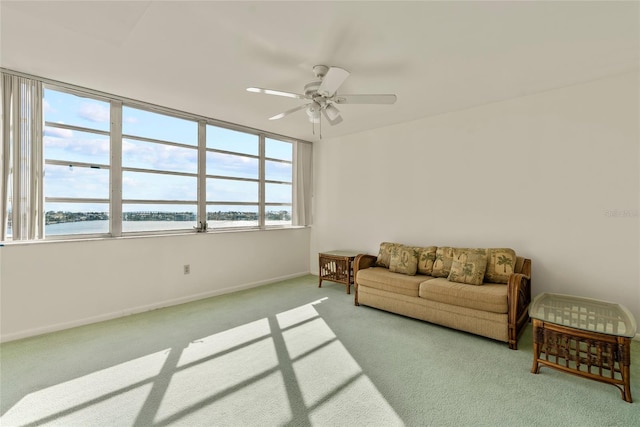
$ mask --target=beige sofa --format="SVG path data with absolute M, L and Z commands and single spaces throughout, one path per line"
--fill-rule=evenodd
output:
M 517 349 L 517 342 L 529 319 L 527 308 L 531 300 L 531 260 L 518 256 L 510 248 L 494 248 L 410 247 L 396 243 L 382 242 L 378 256 L 363 254 L 357 256 L 354 261 L 355 293 L 355 305 L 365 305 L 509 343 L 510 349 Z

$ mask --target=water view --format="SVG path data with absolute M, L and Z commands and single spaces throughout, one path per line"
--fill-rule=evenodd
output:
M 109 232 L 109 220 L 99 220 L 97 221 L 88 221 L 64 223 L 60 223 L 45 225 L 45 236 L 77 234 L 104 234 Z M 191 231 L 197 225 L 195 221 L 127 221 L 123 223 L 123 232 L 163 231 L 176 230 L 180 230 Z M 208 223 L 209 229 L 222 229 L 238 227 L 258 226 L 258 221 L 216 221 L 210 220 Z M 266 226 L 291 225 L 291 220 L 287 221 L 266 221 Z
M 45 236 L 75 235 L 82 234 L 109 234 L 109 223 L 108 214 L 104 212 L 74 212 L 50 211 L 45 214 Z M 122 230 L 124 233 L 137 232 L 171 231 L 178 230 L 190 231 L 197 227 L 196 215 L 191 212 L 125 212 L 123 216 Z M 207 217 L 208 229 L 225 229 L 241 227 L 258 227 L 258 214 L 254 212 L 208 212 Z M 268 211 L 266 215 L 265 225 L 270 226 L 282 226 L 291 225 L 291 214 L 287 211 Z M 11 235 L 11 224 L 9 220 L 8 234 Z

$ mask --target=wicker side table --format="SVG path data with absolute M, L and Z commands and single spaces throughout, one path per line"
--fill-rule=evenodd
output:
M 337 250 L 319 253 L 319 283 L 318 287 L 322 287 L 322 280 L 328 280 L 346 285 L 346 293 L 350 295 L 350 285 L 354 283 L 353 272 L 353 261 L 359 252 L 344 250 Z
M 538 374 L 541 366 L 546 366 L 580 376 L 614 385 L 621 391 L 622 397 L 626 402 L 632 403 L 630 383 L 630 343 L 636 332 L 636 323 L 631 313 L 622 305 L 597 300 L 557 294 L 543 293 L 535 298 L 529 310 L 533 325 L 533 342 L 534 358 L 531 373 Z

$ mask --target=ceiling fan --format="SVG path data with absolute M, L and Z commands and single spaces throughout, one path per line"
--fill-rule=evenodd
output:
M 305 109 L 309 119 L 313 123 L 321 123 L 321 114 L 333 126 L 343 121 L 339 111 L 335 104 L 394 104 L 397 98 L 395 94 L 370 94 L 348 95 L 337 94 L 337 91 L 351 73 L 339 67 L 328 67 L 324 65 L 317 65 L 312 68 L 317 79 L 304 86 L 304 94 L 300 94 L 276 90 L 250 87 L 246 91 L 306 100 L 310 102 L 270 117 L 269 120 L 276 120 L 298 111 Z

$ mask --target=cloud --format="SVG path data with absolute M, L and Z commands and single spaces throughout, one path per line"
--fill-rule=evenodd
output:
M 191 200 L 195 201 L 197 197 L 197 180 L 193 177 L 186 177 L 156 174 L 139 172 L 129 172 L 125 171 L 122 178 L 123 184 L 123 199 L 164 200 Z
M 127 140 L 123 139 L 122 142 L 122 152 L 124 153 L 131 152 L 136 150 L 136 146 L 134 143 L 130 142 Z
M 109 198 L 109 171 L 102 169 L 92 169 L 80 167 L 71 167 L 52 165 L 45 165 L 45 189 L 47 197 Z
M 207 153 L 207 174 L 227 175 L 233 177 L 258 178 L 258 160 L 253 158 L 248 157 L 214 152 L 215 153 Z
M 123 163 L 124 167 L 134 167 L 158 170 L 163 171 L 172 171 L 192 173 L 197 173 L 197 150 L 161 144 L 138 141 L 133 141 L 124 139 L 122 143 Z
M 45 114 L 48 113 L 52 113 L 56 111 L 50 104 L 46 99 L 43 99 L 43 110 Z
M 140 121 L 135 117 L 127 116 L 129 117 L 124 117 L 123 120 L 124 122 L 132 124 L 136 124 Z
M 96 104 L 83 104 L 78 114 L 78 116 L 88 121 L 101 123 L 108 122 L 110 118 L 110 113 L 108 108 L 102 105 Z
M 74 132 L 70 130 L 46 126 L 43 138 L 45 158 L 50 159 L 74 161 L 92 163 L 109 164 L 110 143 L 108 137 L 95 135 L 83 132 Z
M 65 138 L 69 138 L 73 137 L 73 131 L 69 129 L 57 128 L 53 127 L 45 126 L 44 131 L 44 135 L 45 137 L 50 136 L 48 137 Z

